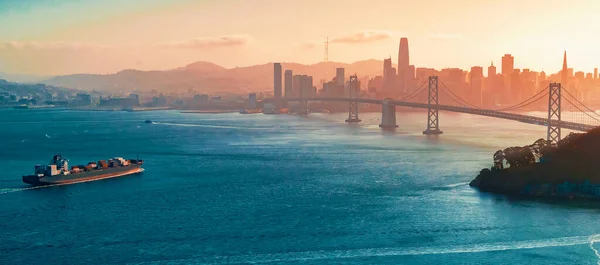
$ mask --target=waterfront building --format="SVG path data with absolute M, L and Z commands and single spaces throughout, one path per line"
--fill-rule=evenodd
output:
M 90 94 L 77 93 L 75 99 L 75 104 L 78 105 L 91 105 L 92 103 L 92 98 Z
M 279 102 L 282 97 L 282 68 L 281 63 L 274 63 L 274 97 L 277 102 Z
M 248 99 L 248 108 L 251 109 L 256 109 L 257 107 L 257 100 L 256 93 L 250 93 Z
M 293 96 L 293 74 L 292 70 L 285 70 L 284 81 L 285 94 L 284 97 L 287 98 L 292 98 Z
M 337 68 L 336 71 L 336 79 L 337 85 L 342 86 L 345 84 L 345 68 Z

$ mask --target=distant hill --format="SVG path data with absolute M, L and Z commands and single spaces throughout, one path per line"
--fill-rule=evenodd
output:
M 135 91 L 142 92 L 149 92 L 154 90 L 162 92 L 187 92 L 191 90 L 207 93 L 222 92 L 229 92 L 236 93 L 269 90 L 273 88 L 273 63 L 244 67 L 240 67 L 228 69 L 209 62 L 196 62 L 186 66 L 166 71 L 154 71 L 124 70 L 114 74 L 104 75 L 82 74 L 59 76 L 41 82 L 45 84 L 62 87 L 107 92 Z M 351 64 L 331 62 L 308 65 L 293 63 L 282 63 L 283 70 L 291 70 L 296 74 L 305 74 L 313 76 L 314 84 L 318 85 L 319 81 L 324 78 L 328 80 L 332 79 L 338 66 L 345 68 L 346 78 L 351 74 L 357 73 L 359 77 L 381 75 L 383 62 L 379 60 L 368 60 L 356 62 Z
M 76 93 L 81 92 L 74 89 L 61 88 L 44 84 L 22 83 L 9 82 L 9 81 L 0 78 L 0 93 L 7 93 L 11 95 L 15 95 L 21 97 L 31 97 L 41 99 L 52 99 L 53 95 L 62 94 L 72 94 Z
M 18 74 L 0 73 L 0 79 L 3 79 L 11 82 L 28 83 L 34 83 L 49 79 L 51 77 L 47 76 L 38 76 L 34 75 Z

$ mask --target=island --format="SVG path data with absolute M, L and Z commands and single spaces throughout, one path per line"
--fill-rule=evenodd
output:
M 520 195 L 542 197 L 587 198 L 600 198 L 600 174 L 598 170 L 600 163 L 600 127 L 584 133 L 572 133 L 555 144 L 549 142 L 543 139 L 539 139 L 530 145 L 519 147 L 512 147 L 496 151 L 493 156 L 493 167 L 481 170 L 479 174 L 469 185 L 483 192 L 511 195 Z

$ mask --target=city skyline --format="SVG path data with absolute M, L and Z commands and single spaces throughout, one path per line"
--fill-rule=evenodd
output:
M 0 13 L 0 72 L 51 75 L 79 73 L 114 73 L 124 69 L 157 70 L 171 69 L 196 61 L 208 61 L 230 68 L 277 62 L 317 63 L 323 61 L 324 41 L 329 36 L 329 60 L 347 63 L 369 59 L 398 58 L 398 40 L 402 37 L 410 38 L 411 64 L 419 67 L 469 69 L 473 66 L 486 66 L 492 60 L 498 65 L 502 54 L 511 54 L 516 58 L 514 68 L 527 68 L 538 71 L 556 72 L 561 69 L 561 58 L 555 55 L 568 50 L 570 67 L 591 73 L 600 59 L 600 52 L 595 47 L 599 40 L 590 33 L 600 29 L 595 20 L 594 7 L 600 7 L 600 3 L 579 1 L 565 3 L 558 1 L 508 1 L 497 3 L 484 3 L 466 0 L 449 3 L 445 1 L 425 1 L 408 6 L 402 1 L 372 1 L 367 7 L 355 0 L 325 2 L 307 1 L 293 11 L 304 20 L 289 20 L 287 14 L 292 8 L 282 1 L 262 1 L 250 3 L 235 1 L 142 1 L 134 0 L 121 5 L 112 0 L 100 2 L 88 0 L 76 2 L 35 0 L 24 3 L 20 1 L 3 1 Z M 347 19 L 347 14 L 360 10 L 360 20 Z M 335 9 L 341 12 L 326 12 Z

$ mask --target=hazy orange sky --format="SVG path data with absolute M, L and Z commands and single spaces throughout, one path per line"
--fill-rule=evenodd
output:
M 57 0 L 1 0 L 0 5 L 0 72 L 48 75 L 79 73 L 110 73 L 129 68 L 147 70 L 176 68 L 195 61 L 208 61 L 227 67 L 245 66 L 276 61 L 304 63 L 308 64 L 322 61 L 324 56 L 324 39 L 329 36 L 329 61 L 346 62 L 391 57 L 396 61 L 400 37 L 409 37 L 411 63 L 421 67 L 459 67 L 465 69 L 475 65 L 488 66 L 491 60 L 499 67 L 502 54 L 509 53 L 515 55 L 515 67 L 554 72 L 561 68 L 563 50 L 567 49 L 570 67 L 589 72 L 600 65 L 600 1 L 594 0 L 423 0 L 415 1 L 393 0 L 171 0 L 81 0 L 77 1 Z

